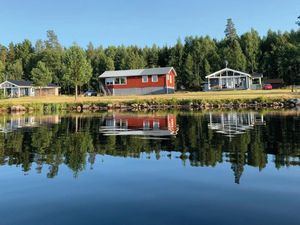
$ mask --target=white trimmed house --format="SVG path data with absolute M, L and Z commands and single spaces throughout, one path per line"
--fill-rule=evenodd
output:
M 0 84 L 0 89 L 3 90 L 3 93 L 5 97 L 9 97 L 11 98 L 15 97 L 30 96 L 55 96 L 59 95 L 59 89 L 60 87 L 54 84 L 49 84 L 46 86 L 40 87 L 34 86 L 32 81 L 20 80 L 7 80 L 1 83 Z
M 110 71 L 106 71 L 99 76 L 100 82 L 100 87 L 102 91 L 105 95 L 136 95 L 159 94 L 170 94 L 175 92 L 175 80 L 177 75 L 175 69 L 172 67 L 163 67 L 159 68 L 141 69 L 124 70 Z
M 215 72 L 205 77 L 207 80 L 207 84 L 205 88 L 203 88 L 207 91 L 212 90 L 242 90 L 257 89 L 261 89 L 262 79 L 262 74 L 257 74 L 251 75 L 247 73 L 236 70 L 234 70 L 229 68 L 225 68 L 223 69 Z

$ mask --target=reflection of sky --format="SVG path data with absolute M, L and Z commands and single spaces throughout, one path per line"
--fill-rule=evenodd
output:
M 1 224 L 29 224 L 33 225 L 48 224 L 121 224 L 150 224 L 258 224 L 257 220 L 262 224 L 297 224 L 299 220 L 299 201 L 297 197 L 300 193 L 300 167 L 276 169 L 271 163 L 262 171 L 247 165 L 240 185 L 234 184 L 229 162 L 225 162 L 214 167 L 191 167 L 187 162 L 184 167 L 178 158 L 180 153 L 172 153 L 172 161 L 167 156 L 169 152 L 162 152 L 160 160 L 156 160 L 155 154 L 151 154 L 149 159 L 145 153 L 139 159 L 107 156 L 98 156 L 92 170 L 87 169 L 79 174 L 78 178 L 73 178 L 72 171 L 65 166 L 60 167 L 59 175 L 53 179 L 46 179 L 47 168 L 45 168 L 40 176 L 33 170 L 26 176 L 19 172 L 21 168 L 6 166 L 0 168 Z M 271 155 L 268 161 L 272 161 Z

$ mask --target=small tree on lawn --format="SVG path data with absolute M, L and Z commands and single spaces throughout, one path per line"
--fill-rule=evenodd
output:
M 64 76 L 64 80 L 66 80 L 66 82 L 75 86 L 75 100 L 77 99 L 78 91 L 78 86 L 80 86 L 86 84 L 90 79 L 92 75 L 92 68 L 90 64 L 87 60 L 86 55 L 83 49 L 76 45 L 71 46 L 66 52 L 64 60 L 65 72 Z
M 33 82 L 34 82 L 34 85 L 39 87 L 39 95 L 41 95 L 41 87 L 43 86 L 47 86 L 52 80 L 52 75 L 51 73 L 46 66 L 42 61 L 39 61 L 36 67 L 32 69 L 31 73 Z

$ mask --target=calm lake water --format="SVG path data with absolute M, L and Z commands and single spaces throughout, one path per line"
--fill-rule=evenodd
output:
M 300 224 L 300 112 L 240 112 L 228 111 L 207 113 L 123 113 L 52 115 L 24 115 L 0 116 L 0 225 L 31 225 L 124 224 L 189 225 L 196 224 L 283 225 Z

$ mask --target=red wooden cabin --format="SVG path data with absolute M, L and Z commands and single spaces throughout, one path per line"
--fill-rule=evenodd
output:
M 157 94 L 165 94 L 174 93 L 175 89 L 175 82 L 176 72 L 173 67 L 162 67 L 164 68 L 140 69 L 129 70 L 109 71 L 105 72 L 99 76 L 100 80 L 100 86 L 105 95 L 134 95 Z

